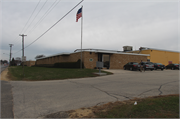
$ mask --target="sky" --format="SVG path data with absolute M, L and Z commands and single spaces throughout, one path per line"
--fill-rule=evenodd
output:
M 180 34 L 179 29 L 180 8 L 180 0 L 85 0 L 80 4 L 81 0 L 0 0 L 0 21 L 1 25 L 0 34 L 0 55 L 2 60 L 9 60 L 10 48 L 9 44 L 13 44 L 12 49 L 12 58 L 22 57 L 22 38 L 19 34 L 25 34 L 24 41 L 24 56 L 26 56 L 26 60 L 35 60 L 36 55 L 43 55 L 47 56 L 65 52 L 71 53 L 81 48 L 81 26 L 82 28 L 82 49 L 102 49 L 123 51 L 123 46 L 133 46 L 133 50 L 137 50 L 141 47 L 145 47 L 176 51 L 180 51 L 180 45 L 179 38 Z M 81 17 L 76 23 L 76 13 L 83 5 L 83 20 Z M 74 9 L 68 14 L 67 14 L 73 7 Z M 80 3 L 75 9 L 74 7 L 79 3 Z

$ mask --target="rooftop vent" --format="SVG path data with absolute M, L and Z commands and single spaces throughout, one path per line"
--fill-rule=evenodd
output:
M 140 47 L 139 50 L 146 50 L 148 48 L 144 47 Z
M 123 46 L 123 50 L 124 52 L 128 51 L 132 51 L 133 49 L 133 47 L 131 46 Z

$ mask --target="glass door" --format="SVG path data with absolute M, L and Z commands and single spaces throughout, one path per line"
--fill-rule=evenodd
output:
M 102 59 L 104 66 L 105 67 L 109 69 L 110 65 L 110 55 L 108 54 L 103 54 Z

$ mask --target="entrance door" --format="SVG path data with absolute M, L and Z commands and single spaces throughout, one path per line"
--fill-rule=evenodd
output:
M 110 55 L 108 54 L 103 54 L 102 60 L 104 65 L 104 67 L 108 68 L 109 70 L 110 64 Z

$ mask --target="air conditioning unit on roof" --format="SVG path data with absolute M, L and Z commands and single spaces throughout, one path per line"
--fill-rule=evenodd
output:
M 133 49 L 133 47 L 131 46 L 123 46 L 123 50 L 124 52 L 128 51 L 132 51 Z

